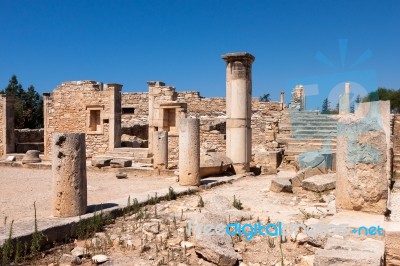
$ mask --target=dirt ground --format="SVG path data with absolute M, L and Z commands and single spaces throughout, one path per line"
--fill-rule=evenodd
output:
M 0 167 L 0 229 L 4 224 L 5 217 L 9 223 L 11 220 L 18 221 L 22 221 L 26 219 L 31 219 L 34 215 L 33 203 L 36 202 L 37 215 L 38 219 L 51 216 L 52 192 L 52 175 L 51 170 L 28 169 L 24 168 Z M 167 188 L 171 185 L 176 184 L 175 177 L 165 177 L 161 176 L 145 177 L 136 176 L 132 174 L 128 174 L 128 179 L 116 179 L 115 173 L 105 172 L 87 171 L 88 193 L 88 206 L 101 204 L 114 199 L 126 198 L 130 195 L 134 198 L 134 194 L 157 189 Z
M 164 201 L 154 205 L 147 206 L 144 212 L 149 216 L 144 219 L 138 218 L 138 214 L 128 215 L 116 219 L 115 223 L 105 226 L 104 231 L 92 236 L 73 241 L 69 244 L 59 246 L 46 253 L 43 258 L 39 261 L 39 265 L 57 265 L 63 255 L 70 254 L 72 249 L 76 247 L 84 248 L 86 253 L 79 262 L 83 265 L 92 265 L 91 256 L 98 254 L 106 255 L 109 260 L 104 265 L 214 265 L 197 254 L 194 248 L 189 245 L 195 241 L 191 235 L 185 236 L 185 229 L 192 218 L 202 212 L 215 196 L 222 196 L 233 202 L 233 197 L 241 201 L 243 208 L 241 212 L 244 218 L 243 223 L 249 223 L 253 224 L 260 220 L 263 224 L 279 222 L 302 221 L 308 218 L 299 210 L 300 206 L 306 207 L 320 204 L 319 199 L 320 195 L 312 193 L 278 193 L 268 192 L 272 176 L 248 176 L 232 183 L 219 186 L 171 201 Z M 307 244 L 301 245 L 289 237 L 281 243 L 280 237 L 273 238 L 257 236 L 248 242 L 244 237 L 233 237 L 234 248 L 240 257 L 240 265 L 286 265 L 308 265 L 306 261 L 311 259 L 316 248 Z M 200 195 L 205 203 L 204 207 L 199 206 Z M 185 239 L 190 243 L 187 248 L 182 246 Z

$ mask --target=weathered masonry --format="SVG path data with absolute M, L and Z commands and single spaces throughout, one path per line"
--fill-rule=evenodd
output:
M 44 126 L 45 158 L 49 158 L 51 151 L 51 144 L 52 134 L 58 132 L 71 133 L 75 132 L 80 133 L 85 133 L 87 146 L 86 155 L 90 157 L 96 154 L 101 154 L 120 146 L 121 132 L 121 93 L 122 85 L 118 84 L 104 84 L 93 81 L 76 81 L 72 82 L 65 82 L 58 86 L 51 94 L 44 94 Z

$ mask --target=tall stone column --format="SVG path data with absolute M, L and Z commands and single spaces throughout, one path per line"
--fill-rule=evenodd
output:
M 122 110 L 121 105 L 121 97 L 122 84 L 107 84 L 107 91 L 109 95 L 110 103 L 110 110 L 108 115 L 109 119 L 109 150 L 112 150 L 121 146 L 121 114 Z
M 179 133 L 179 184 L 181 185 L 196 186 L 200 185 L 200 123 L 199 119 L 195 118 L 184 118 L 180 120 Z
M 284 108 L 284 98 L 285 92 L 281 92 L 280 94 L 280 98 L 281 110 L 285 109 Z
M 86 170 L 85 133 L 54 133 L 52 143 L 52 165 L 53 179 L 52 183 L 53 187 L 53 205 L 52 214 L 56 217 L 66 217 L 82 215 L 86 213 L 87 203 L 87 181 Z
M 226 110 L 227 114 L 226 127 L 226 155 L 233 161 L 233 165 L 236 173 L 242 173 L 250 171 L 251 152 L 252 150 L 251 133 L 251 108 L 252 86 L 252 64 L 255 58 L 254 56 L 248 53 L 229 53 L 222 56 L 222 59 L 226 61 Z
M 164 131 L 157 131 L 153 133 L 153 165 L 155 169 L 167 169 L 168 165 L 168 132 Z

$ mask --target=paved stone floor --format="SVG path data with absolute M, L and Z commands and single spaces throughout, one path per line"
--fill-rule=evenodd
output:
M 33 203 L 36 202 L 37 215 L 39 219 L 51 216 L 52 196 L 52 175 L 51 170 L 46 170 L 6 167 L 0 167 L 0 228 L 4 226 L 4 220 L 6 216 L 8 223 L 12 220 L 19 222 L 32 219 L 34 215 Z M 88 181 L 88 205 L 93 208 L 97 205 L 116 199 L 124 198 L 128 199 L 129 194 L 133 199 L 136 193 L 140 193 L 165 188 L 177 184 L 174 177 L 165 177 L 161 176 L 143 177 L 128 173 L 128 179 L 117 179 L 114 173 L 108 172 L 88 171 L 87 175 Z

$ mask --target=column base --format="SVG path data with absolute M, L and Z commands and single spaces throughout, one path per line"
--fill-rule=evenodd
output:
M 235 172 L 235 174 L 241 174 L 245 173 L 250 172 L 250 167 L 249 163 L 234 163 L 232 164 Z

